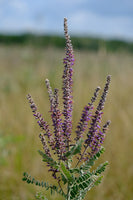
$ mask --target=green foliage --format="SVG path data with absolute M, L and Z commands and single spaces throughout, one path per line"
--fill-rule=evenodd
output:
M 82 174 L 82 169 L 77 168 L 74 168 L 69 170 L 73 175 L 75 173 Z
M 70 199 L 75 199 L 73 200 L 79 199 L 83 199 L 85 195 L 87 192 L 88 191 L 93 187 L 95 182 L 96 182 L 99 177 L 90 173 L 90 172 L 87 173 L 78 177 L 70 188 Z
M 77 141 L 76 145 L 73 146 L 70 150 L 71 151 L 68 151 L 65 155 L 65 157 L 70 158 L 75 155 L 79 153 L 81 153 L 81 149 L 83 141 L 81 138 L 79 141 Z
M 91 167 L 94 165 L 96 160 L 103 154 L 104 150 L 104 149 L 102 146 L 98 153 L 97 154 L 93 156 L 90 160 L 82 164 L 79 168 L 69 169 L 67 167 L 64 162 L 60 162 L 58 165 L 52 158 L 50 158 L 45 154 L 41 151 L 38 151 L 41 156 L 43 157 L 43 161 L 45 162 L 49 162 L 51 166 L 58 166 L 58 168 L 61 174 L 62 181 L 64 184 L 65 186 L 66 182 L 69 186 L 69 189 L 70 199 L 75 200 L 80 200 L 84 199 L 85 196 L 88 191 L 93 187 L 98 185 L 101 181 L 103 177 L 102 175 L 101 177 L 101 173 L 105 171 L 105 169 L 108 164 L 108 162 L 106 162 L 102 164 L 99 165 L 96 170 L 90 171 Z M 51 192 L 51 194 L 54 194 L 56 192 L 60 194 L 64 197 L 66 197 L 66 195 L 63 191 L 63 190 L 58 188 L 57 186 L 49 184 L 48 183 L 43 181 L 41 182 L 32 177 L 25 172 L 24 174 L 23 172 L 23 179 L 21 180 L 25 181 L 29 184 L 34 184 L 43 187 L 45 187 L 46 190 L 50 190 Z M 82 142 L 80 141 L 73 151 L 71 148 L 70 152 L 74 152 L 72 154 L 69 153 L 70 156 L 75 152 L 80 152 L 75 149 L 80 149 L 81 145 Z M 78 174 L 78 176 L 74 176 L 74 174 Z M 39 197 L 37 198 L 41 198 L 43 197 Z M 72 147 L 73 149 L 75 148 L 73 147 Z
M 44 35 L 40 36 L 31 34 L 13 35 L 2 35 L 1 33 L 0 38 L 0 44 L 12 45 L 16 44 L 17 45 L 28 45 L 26 44 L 32 45 L 38 47 L 43 47 L 54 46 L 60 48 L 64 48 L 65 40 L 63 37 L 55 35 Z M 74 45 L 75 49 L 88 50 L 96 52 L 97 51 L 101 48 L 105 48 L 108 51 L 114 52 L 118 51 L 122 51 L 133 52 L 133 43 L 120 40 L 106 40 L 98 38 L 90 37 L 71 37 Z
M 44 181 L 41 181 L 41 182 L 37 180 L 36 181 L 34 177 L 30 177 L 32 176 L 27 174 L 29 173 L 25 172 L 24 171 L 22 180 L 27 182 L 29 184 L 34 184 L 38 186 L 44 187 L 46 190 L 50 190 L 51 194 L 54 194 L 55 192 L 65 197 L 65 195 L 61 189 L 60 189 L 56 186 L 51 184 L 49 185 L 50 184 Z
M 39 200 L 49 200 L 40 192 L 38 192 L 35 196 L 36 199 Z
M 72 200 L 80 199 L 78 200 L 84 199 L 84 198 L 86 194 L 92 187 L 96 186 L 101 183 L 101 179 L 102 181 L 103 176 L 99 175 L 105 170 L 105 166 L 104 163 L 101 167 L 100 165 L 97 172 L 97 169 L 95 173 L 93 172 L 88 172 L 82 175 L 77 178 L 75 178 L 75 181 L 73 183 L 70 187 L 70 199 L 74 199 Z M 104 164 L 104 168 L 103 166 Z
M 61 172 L 62 183 L 63 181 L 64 185 L 68 182 L 68 180 L 64 174 L 62 173 Z
M 38 153 L 43 157 L 43 161 L 47 163 L 49 163 L 50 166 L 55 168 L 56 169 L 60 168 L 59 167 L 56 161 L 55 161 L 50 157 L 49 157 L 44 153 L 40 150 L 38 150 Z
M 62 161 L 60 164 L 61 170 L 65 178 L 65 181 L 66 179 L 68 183 L 74 182 L 73 181 L 74 179 L 72 175 L 68 169 L 66 167 Z
M 107 161 L 104 163 L 99 165 L 97 169 L 95 171 L 95 175 L 98 175 L 105 171 L 107 164 L 108 166 L 108 161 Z
M 105 150 L 104 147 L 101 147 L 101 148 L 94 156 L 84 163 L 82 163 L 84 164 L 80 166 L 80 170 L 83 170 L 84 172 L 89 170 L 95 163 L 95 162 L 101 155 L 102 154 L 103 154 Z
M 69 171 L 72 173 L 78 173 L 79 175 L 79 177 L 75 177 L 75 179 L 71 185 L 70 188 L 70 199 L 76 200 L 80 199 L 78 200 L 84 199 L 84 197 L 89 190 L 93 187 L 98 185 L 101 181 L 103 177 L 102 175 L 101 177 L 101 173 L 104 172 L 105 169 L 108 164 L 108 162 L 101 164 L 97 167 L 97 169 L 91 172 L 90 173 L 90 168 L 94 165 L 96 160 L 103 154 L 104 150 L 104 148 L 102 147 L 97 154 L 93 156 L 90 160 L 84 163 L 78 168 L 76 168 Z

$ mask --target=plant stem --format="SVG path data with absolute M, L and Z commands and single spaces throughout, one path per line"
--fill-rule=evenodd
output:
M 64 196 L 65 196 L 65 194 L 61 186 L 60 181 L 58 181 L 58 184 Z
M 86 146 L 83 153 L 77 163 L 75 167 L 76 168 L 81 161 L 85 153 L 88 148 L 88 146 Z
M 68 182 L 67 189 L 67 200 L 70 200 L 69 189 L 69 184 Z

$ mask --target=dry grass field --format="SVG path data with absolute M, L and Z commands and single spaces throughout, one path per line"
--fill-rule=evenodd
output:
M 1 46 L 0 49 L 0 200 L 31 200 L 35 199 L 36 191 L 43 191 L 40 187 L 27 184 L 21 180 L 23 171 L 26 171 L 37 178 L 51 182 L 51 177 L 41 160 L 37 150 L 42 148 L 40 142 L 38 135 L 40 130 L 33 117 L 26 98 L 26 94 L 30 93 L 38 106 L 40 111 L 48 122 L 51 123 L 49 115 L 49 104 L 47 91 L 45 85 L 45 78 L 49 79 L 53 88 L 56 87 L 60 89 L 60 98 L 62 94 L 61 91 L 62 75 L 63 67 L 62 60 L 64 56 L 64 51 L 54 48 L 44 49 L 28 47 L 10 46 Z M 112 75 L 110 90 L 105 107 L 103 123 L 110 118 L 112 123 L 106 137 L 104 145 L 106 150 L 99 162 L 108 160 L 110 164 L 106 171 L 102 184 L 88 192 L 86 199 L 97 200 L 133 200 L 133 55 L 125 52 L 110 53 L 102 49 L 98 52 L 94 52 L 80 51 L 75 51 L 76 62 L 74 68 L 74 101 L 73 126 L 75 127 L 80 117 L 83 106 L 89 102 L 94 90 L 98 86 L 103 87 L 108 74 Z M 61 200 L 60 196 L 54 196 L 50 199 L 49 192 L 43 190 L 49 200 Z

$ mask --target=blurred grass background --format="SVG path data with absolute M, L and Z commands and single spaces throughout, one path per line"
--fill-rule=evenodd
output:
M 43 191 L 40 187 L 29 185 L 21 181 L 23 172 L 26 171 L 36 178 L 42 180 L 51 182 L 51 177 L 46 168 L 42 162 L 37 150 L 42 148 L 38 135 L 40 130 L 33 116 L 25 96 L 30 93 L 38 106 L 45 119 L 51 124 L 49 113 L 49 104 L 47 91 L 45 85 L 45 78 L 49 79 L 53 88 L 56 87 L 60 89 L 60 98 L 62 94 L 61 90 L 63 66 L 62 61 L 64 54 L 64 50 L 50 45 L 46 48 L 29 45 L 6 45 L 1 43 L 0 50 L 0 138 L 0 200 L 33 200 L 37 191 Z M 108 160 L 110 164 L 105 174 L 102 184 L 88 192 L 86 199 L 97 200 L 133 200 L 133 163 L 132 159 L 133 145 L 133 135 L 132 131 L 133 113 L 133 58 L 132 51 L 123 50 L 121 51 L 110 51 L 102 44 L 96 51 L 92 51 L 85 49 L 75 50 L 75 54 L 76 60 L 74 68 L 74 100 L 73 127 L 77 126 L 83 106 L 89 102 L 95 88 L 100 85 L 103 88 L 108 73 L 112 75 L 110 90 L 105 107 L 103 123 L 110 118 L 112 122 L 104 144 L 106 151 L 100 160 L 100 162 Z M 48 191 L 44 193 L 48 199 L 62 199 L 56 195 L 51 198 Z

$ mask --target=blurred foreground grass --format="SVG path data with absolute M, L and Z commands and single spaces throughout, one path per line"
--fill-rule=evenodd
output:
M 47 173 L 47 169 L 41 161 L 41 159 L 37 152 L 38 149 L 42 148 L 38 136 L 40 130 L 32 115 L 31 111 L 27 102 L 26 97 L 27 93 L 31 93 L 34 99 L 45 119 L 50 123 L 48 95 L 45 86 L 44 81 L 47 77 L 50 80 L 52 87 L 58 87 L 61 92 L 62 74 L 63 69 L 62 58 L 65 56 L 63 51 L 55 48 L 41 49 L 43 48 L 19 47 L 9 47 L 1 46 L 0 49 L 0 200 L 33 200 L 36 192 L 41 190 L 41 188 L 28 185 L 21 181 L 23 172 L 26 171 L 35 177 L 51 182 L 50 173 Z M 110 119 L 112 122 L 104 144 L 106 151 L 100 162 L 108 160 L 110 165 L 105 174 L 105 177 L 101 185 L 89 192 L 86 199 L 97 200 L 133 200 L 133 163 L 132 159 L 133 145 L 133 135 L 132 131 L 133 113 L 133 58 L 132 54 L 126 53 L 108 53 L 101 49 L 98 53 L 93 53 L 85 51 L 75 52 L 76 62 L 74 68 L 74 106 L 73 119 L 75 128 L 80 116 L 83 106 L 89 102 L 95 88 L 99 85 L 103 88 L 107 74 L 112 74 L 112 81 L 104 112 L 104 120 Z M 48 199 L 50 200 L 49 193 L 44 191 Z M 52 199 L 60 199 L 60 196 L 53 196 Z M 62 95 L 60 91 L 60 96 Z

